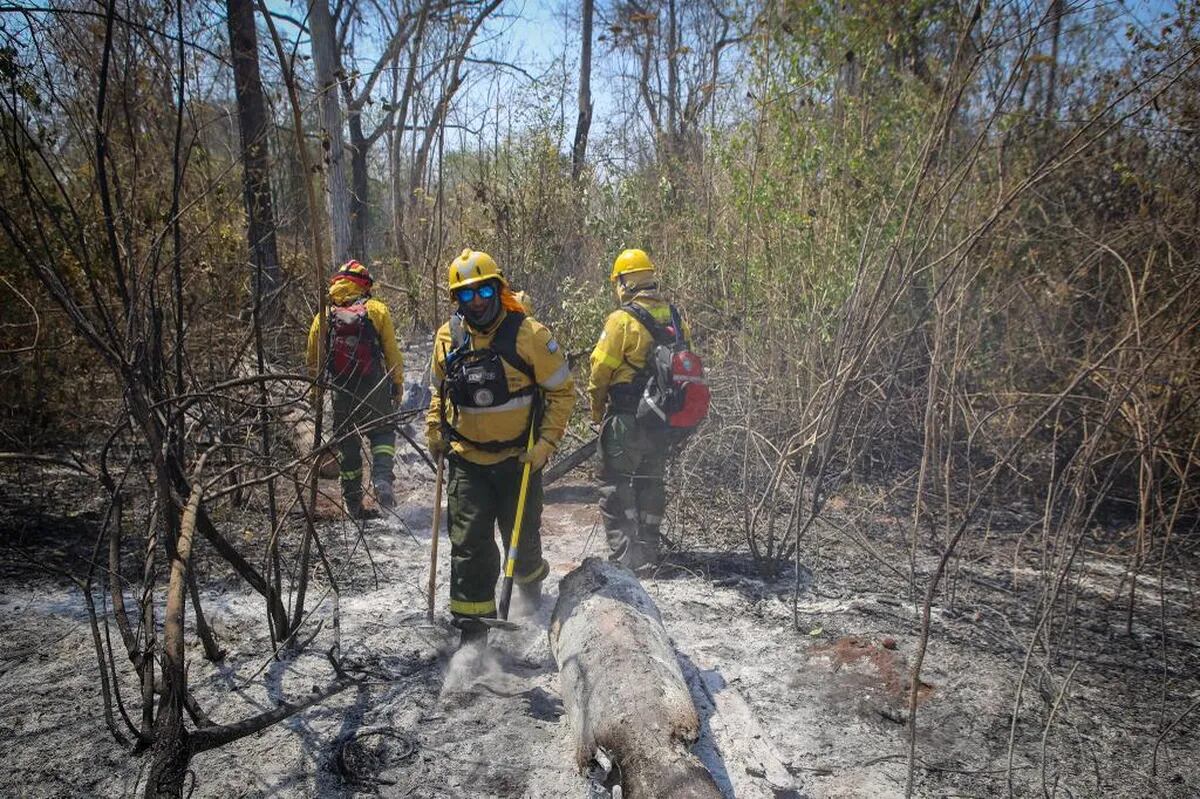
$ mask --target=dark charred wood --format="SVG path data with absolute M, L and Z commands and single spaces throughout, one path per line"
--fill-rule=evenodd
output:
M 555 459 L 551 466 L 546 469 L 543 475 L 543 487 L 548 486 L 589 460 L 596 454 L 598 445 L 598 437 L 593 437 L 592 439 L 563 457 Z

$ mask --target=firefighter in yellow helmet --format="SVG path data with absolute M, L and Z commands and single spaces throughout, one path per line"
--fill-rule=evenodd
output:
M 448 524 L 451 542 L 450 610 L 462 632 L 463 645 L 480 646 L 486 643 L 486 627 L 476 619 L 496 616 L 495 588 L 502 561 L 494 538 L 498 523 L 506 550 L 512 532 L 524 464 L 529 462 L 531 470 L 515 565 L 515 588 L 527 604 L 537 604 L 549 566 L 542 556 L 540 523 L 543 501 L 541 469 L 560 442 L 575 403 L 572 376 L 565 356 L 550 330 L 533 318 L 514 294 L 493 259 L 485 252 L 466 249 L 450 264 L 448 285 L 457 309 L 435 336 L 432 362 L 433 394 L 427 418 L 427 442 L 432 453 L 447 453 Z M 531 425 L 536 443 L 526 451 Z
M 660 556 L 660 529 L 666 503 L 664 480 L 665 467 L 672 442 L 668 430 L 638 423 L 636 410 L 649 376 L 646 366 L 655 339 L 646 321 L 665 327 L 672 323 L 672 308 L 659 292 L 654 264 L 642 249 L 626 249 L 615 258 L 610 277 L 621 307 L 610 314 L 590 357 L 591 368 L 588 390 L 592 422 L 602 425 L 599 446 L 603 466 L 600 508 L 611 553 L 610 558 L 633 569 L 656 564 Z
M 326 320 L 325 364 L 318 364 L 321 314 L 315 316 L 308 336 L 307 357 L 309 370 L 314 379 L 324 374 L 333 385 L 333 439 L 338 445 L 340 482 L 347 513 L 356 518 L 363 516 L 363 471 L 360 436 L 369 438 L 372 456 L 371 478 L 378 504 L 386 508 L 394 507 L 393 468 L 395 449 L 395 429 L 389 415 L 403 395 L 403 363 L 389 311 L 385 304 L 371 295 L 373 280 L 368 268 L 351 259 L 330 278 L 329 305 L 325 310 Z

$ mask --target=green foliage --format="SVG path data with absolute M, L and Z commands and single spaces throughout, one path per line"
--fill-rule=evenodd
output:
M 557 308 L 547 309 L 546 317 L 555 321 L 558 336 L 569 352 L 590 351 L 607 316 L 616 306 L 610 290 L 598 285 L 599 281 L 586 281 L 567 275 L 559 289 L 559 304 Z

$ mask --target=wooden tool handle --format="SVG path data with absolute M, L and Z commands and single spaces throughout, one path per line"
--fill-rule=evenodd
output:
M 438 546 L 441 522 L 442 489 L 445 459 L 445 453 L 443 452 L 437 455 L 435 499 L 432 513 L 433 517 L 431 536 L 431 556 L 429 572 L 427 599 L 427 617 L 428 621 L 433 621 L 436 590 L 436 577 L 438 553 Z

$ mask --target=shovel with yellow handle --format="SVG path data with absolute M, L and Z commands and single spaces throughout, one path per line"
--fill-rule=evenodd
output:
M 514 518 L 512 533 L 504 564 L 504 571 L 498 608 L 498 620 L 515 628 L 517 625 L 507 621 L 514 580 L 514 572 L 532 464 L 527 460 L 523 468 L 515 519 Z M 531 424 L 527 444 L 526 455 L 532 451 L 534 444 L 534 425 Z

